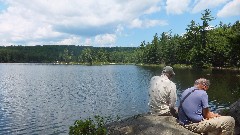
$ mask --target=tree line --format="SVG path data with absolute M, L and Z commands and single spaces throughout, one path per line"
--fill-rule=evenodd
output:
M 155 34 L 152 41 L 147 43 L 143 41 L 140 46 L 137 50 L 137 63 L 152 64 L 165 64 L 170 65 L 179 64 L 190 65 L 196 68 L 219 67 L 240 67 L 240 24 L 238 19 L 233 25 L 229 24 L 223 24 L 221 21 L 218 26 L 211 27 L 210 22 L 216 18 L 211 16 L 211 11 L 207 9 L 202 14 L 201 20 L 203 24 L 196 23 L 193 19 L 189 24 L 186 29 L 186 33 L 182 35 L 172 35 L 171 31 L 169 32 L 163 32 L 161 35 Z
M 202 15 L 201 20 L 201 24 L 196 22 L 193 19 L 187 27 L 185 34 L 181 35 L 175 34 L 173 35 L 171 30 L 168 32 L 163 32 L 159 35 L 156 33 L 153 37 L 152 41 L 147 43 L 144 41 L 137 47 L 99 47 L 85 46 L 65 45 L 21 46 L 0 46 L 0 62 L 3 63 L 42 63 L 68 63 L 93 64 L 124 63 L 147 64 L 163 64 L 170 65 L 179 64 L 190 65 L 197 68 L 218 67 L 240 67 L 240 24 L 238 19 L 234 24 L 223 24 L 221 21 L 218 26 L 211 27 L 210 22 L 215 19 L 211 14 L 210 10 L 206 9 Z
M 136 48 L 137 47 L 98 47 L 86 46 L 64 45 L 47 45 L 39 46 L 41 45 L 35 46 L 20 46 L 22 45 L 15 46 L 11 45 L 13 46 L 5 46 L 7 47 L 1 46 L 0 49 L 0 62 L 3 63 L 68 63 L 93 64 L 98 63 L 96 64 L 107 63 L 134 63 L 133 53 Z

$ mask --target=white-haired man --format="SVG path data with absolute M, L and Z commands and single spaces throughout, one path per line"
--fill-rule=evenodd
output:
M 205 92 L 209 89 L 210 83 L 210 81 L 204 78 L 200 78 L 195 81 L 194 86 L 187 89 L 182 93 L 178 112 L 179 120 L 180 124 L 181 124 L 186 128 L 194 132 L 203 134 L 212 133 L 219 135 L 233 135 L 234 131 L 235 121 L 233 117 L 229 116 L 222 116 L 216 113 L 214 113 L 209 110 L 208 97 L 207 93 Z

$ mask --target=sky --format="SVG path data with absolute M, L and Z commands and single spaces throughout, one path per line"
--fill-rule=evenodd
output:
M 205 9 L 210 9 L 212 16 L 216 18 L 215 20 L 210 22 L 210 26 L 217 26 L 221 21 L 225 24 L 233 24 L 240 19 L 240 0 L 0 0 L 0 46 L 20 45 L 24 46 L 47 45 L 76 45 L 83 46 L 106 47 L 138 47 L 143 41 L 150 42 L 153 40 L 153 36 L 157 33 L 159 35 L 163 32 L 169 32 L 180 35 L 186 32 L 186 29 L 192 20 L 200 24 L 202 23 L 200 19 Z

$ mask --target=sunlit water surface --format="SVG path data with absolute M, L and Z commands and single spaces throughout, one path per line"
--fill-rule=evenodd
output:
M 140 67 L 132 65 L 119 65 L 97 66 L 63 65 L 33 64 L 0 64 L 0 134 L 42 134 L 46 135 L 61 134 L 68 134 L 69 130 L 69 126 L 73 125 L 75 120 L 82 119 L 99 115 L 105 117 L 111 116 L 113 118 L 119 117 L 124 118 L 138 114 L 148 112 L 148 85 L 151 77 L 160 73 L 162 68 L 156 68 Z M 223 107 L 228 107 L 230 103 L 239 98 L 235 88 L 239 86 L 239 78 L 234 73 L 226 76 L 224 72 L 216 73 L 210 72 L 198 72 L 187 70 L 175 69 L 176 75 L 172 80 L 177 83 L 178 95 L 186 88 L 192 85 L 195 79 L 202 76 L 206 76 L 213 81 L 212 92 L 209 92 L 210 102 L 213 110 Z M 227 93 L 225 95 L 217 94 L 219 90 Z M 229 89 L 218 90 L 226 87 Z M 217 80 L 215 76 L 220 76 Z M 218 79 L 224 77 L 224 80 Z M 228 85 L 232 87 L 230 89 Z

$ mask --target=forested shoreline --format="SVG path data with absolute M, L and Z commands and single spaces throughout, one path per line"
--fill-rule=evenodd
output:
M 65 63 L 70 64 L 68 63 L 76 64 L 76 63 L 80 64 L 109 63 L 132 63 L 134 62 L 133 57 L 133 53 L 136 48 L 137 47 L 98 47 L 86 46 L 64 45 L 41 45 L 43 46 L 37 45 L 39 46 L 12 46 L 0 47 L 0 62 L 3 63 Z
M 86 46 L 64 45 L 48 45 L 26 46 L 16 45 L 8 46 L 0 46 L 0 63 L 61 63 L 94 64 L 98 64 L 121 63 L 126 64 L 130 63 L 139 64 L 165 64 L 169 65 L 182 64 L 198 68 L 219 67 L 240 67 L 240 24 L 238 19 L 234 24 L 224 24 L 221 22 L 216 26 L 211 26 L 210 23 L 215 18 L 211 16 L 211 11 L 207 9 L 202 13 L 201 24 L 192 20 L 188 26 L 187 26 L 185 34 L 181 35 L 173 34 L 171 31 L 167 32 L 162 32 L 159 36 L 157 33 L 153 36 L 153 40 L 147 43 L 144 41 L 137 47 L 98 47 Z
M 197 68 L 220 67 L 240 67 L 240 24 L 238 19 L 234 24 L 223 24 L 221 21 L 218 26 L 211 26 L 210 23 L 215 18 L 211 16 L 211 10 L 206 9 L 201 18 L 201 25 L 193 20 L 189 24 L 186 29 L 186 33 L 182 35 L 172 35 L 171 31 L 166 33 L 167 32 L 163 32 L 160 36 L 156 33 L 151 43 L 146 43 L 143 41 L 137 51 L 139 56 L 137 63 L 141 63 L 156 64 L 161 63 L 169 65 L 179 64 L 190 65 Z

